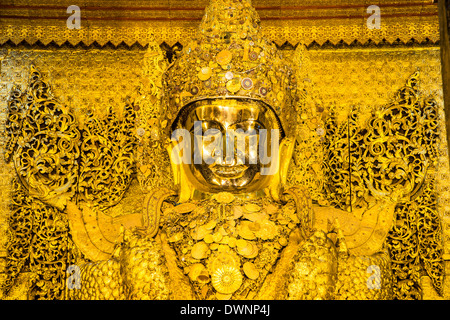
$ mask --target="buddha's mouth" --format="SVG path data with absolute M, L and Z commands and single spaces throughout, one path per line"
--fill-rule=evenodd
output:
M 244 165 L 225 166 L 221 165 L 215 165 L 211 167 L 210 168 L 214 175 L 215 175 L 220 178 L 231 179 L 236 179 L 242 177 L 245 172 L 248 168 L 248 166 Z

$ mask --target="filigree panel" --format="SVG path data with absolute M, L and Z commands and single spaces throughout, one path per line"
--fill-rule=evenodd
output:
M 9 112 L 6 127 L 8 138 L 5 155 L 7 162 L 13 161 L 18 177 L 21 182 L 29 191 L 31 195 L 60 209 L 64 207 L 64 201 L 69 197 L 73 196 L 77 184 L 79 148 L 80 134 L 75 118 L 66 107 L 62 105 L 54 98 L 50 88 L 41 78 L 40 73 L 32 67 L 30 81 L 27 91 L 23 93 L 15 87 L 11 93 L 11 99 L 8 103 Z
M 134 154 L 135 146 L 135 113 L 132 106 L 129 103 L 124 109 L 122 114 L 117 115 L 110 109 L 105 118 L 99 119 L 90 112 L 85 118 L 81 116 L 82 121 L 81 128 L 81 136 L 79 179 L 77 186 L 78 200 L 82 200 L 97 205 L 101 208 L 107 208 L 115 205 L 120 201 L 131 182 L 132 176 L 135 171 Z
M 15 181 L 13 187 L 11 210 L 11 214 L 8 220 L 9 224 L 9 240 L 7 248 L 8 258 L 6 262 L 6 280 L 0 289 L 7 293 L 15 283 L 19 273 L 28 273 L 31 286 L 28 290 L 28 299 L 59 299 L 63 298 L 66 281 L 66 270 L 68 266 L 76 261 L 79 254 L 69 235 L 69 225 L 65 215 L 54 207 L 43 203 L 37 199 L 28 195 L 19 182 Z M 22 299 L 27 297 L 22 295 Z
M 168 164 L 170 160 L 164 146 L 164 142 L 167 137 L 163 136 L 162 129 L 168 124 L 161 120 L 163 117 L 161 104 L 161 99 L 163 95 L 162 84 L 163 71 L 168 67 L 168 61 L 161 48 L 154 42 L 148 47 L 144 56 L 142 70 L 142 80 L 139 87 L 131 97 L 130 102 L 133 106 L 136 113 L 136 130 L 135 134 L 137 143 L 136 155 L 137 167 L 137 177 L 142 191 L 147 192 L 157 187 L 173 187 L 173 182 L 172 173 Z
M 66 271 L 69 262 L 75 262 L 74 254 L 77 252 L 69 235 L 69 226 L 67 218 L 63 213 L 69 201 L 84 201 L 100 210 L 117 205 L 130 185 L 135 166 L 134 154 L 135 146 L 135 112 L 131 104 L 127 104 L 121 114 L 110 111 L 102 118 L 88 110 L 78 113 L 61 104 L 51 93 L 51 88 L 32 65 L 27 89 L 22 92 L 14 88 L 9 98 L 6 126 L 8 137 L 5 153 L 6 162 L 12 162 L 18 178 L 11 191 L 12 203 L 8 220 L 9 232 L 5 270 L 6 278 L 2 289 L 6 295 L 20 273 L 28 274 L 31 286 L 27 292 L 30 298 L 45 299 L 62 298 L 65 287 Z
M 424 182 L 427 169 L 434 168 L 436 161 L 438 139 L 437 124 L 437 102 L 431 98 L 424 99 L 418 96 L 418 80 L 419 74 L 415 73 L 408 81 L 406 86 L 399 90 L 394 101 L 380 110 L 375 111 L 375 115 L 370 117 L 370 113 L 363 114 L 356 108 L 350 112 L 348 120 L 339 130 L 344 131 L 348 146 L 347 158 L 343 161 L 350 164 L 348 181 L 352 196 L 350 205 L 354 207 L 361 207 L 361 202 L 368 201 L 369 194 L 376 197 L 393 196 L 394 191 L 399 198 L 406 196 L 408 200 L 414 197 L 420 190 Z
M 444 272 L 442 229 L 441 222 L 437 210 L 437 199 L 434 174 L 437 161 L 437 148 L 439 144 L 438 117 L 438 107 L 435 99 L 419 96 L 419 73 L 415 72 L 408 80 L 406 85 L 398 91 L 393 102 L 372 113 L 362 113 L 357 109 L 351 110 L 346 121 L 338 123 L 334 115 L 327 120 L 327 151 L 324 158 L 325 190 L 330 203 L 335 206 L 348 211 L 367 205 L 376 199 L 391 198 L 399 202 L 396 208 L 396 222 L 388 237 L 387 243 L 392 261 L 392 268 L 395 280 L 394 291 L 395 297 L 401 299 L 421 299 L 423 294 L 420 284 L 420 277 L 424 272 L 429 276 L 436 291 L 442 295 Z
M 424 186 L 424 193 L 414 201 L 410 201 L 400 205 L 396 209 L 397 222 L 388 237 L 389 248 L 392 258 L 392 264 L 393 272 L 396 277 L 396 282 L 394 288 L 394 294 L 397 299 L 421 299 L 425 294 L 420 282 L 420 277 L 425 273 L 430 277 L 432 286 L 439 294 L 443 294 L 444 267 L 443 263 L 442 232 L 441 222 L 436 209 L 436 204 L 435 191 L 433 187 L 434 180 L 430 180 Z

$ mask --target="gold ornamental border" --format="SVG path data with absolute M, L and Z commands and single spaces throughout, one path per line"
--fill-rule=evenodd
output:
M 177 43 L 184 45 L 196 32 L 200 21 L 203 15 L 206 2 L 201 0 L 190 5 L 179 1 L 111 1 L 107 3 L 92 1 L 80 1 L 81 29 L 68 29 L 66 21 L 70 15 L 66 11 L 68 6 L 76 2 L 45 0 L 38 5 L 26 0 L 20 1 L 8 1 L 0 6 L 0 46 L 10 41 L 16 45 L 24 41 L 29 44 L 41 43 L 47 45 L 52 42 L 60 46 L 65 43 L 90 45 L 95 44 L 102 46 L 110 42 L 115 46 L 123 43 L 129 46 L 136 44 L 144 46 L 155 40 L 160 44 L 164 42 L 171 46 Z M 377 44 L 384 41 L 391 44 L 399 40 L 403 43 L 413 40 L 419 42 L 430 41 L 434 43 L 439 42 L 439 29 L 438 6 L 432 1 L 415 1 L 405 0 L 396 2 L 384 0 L 377 3 L 380 9 L 381 19 L 380 29 L 369 29 L 366 24 L 371 14 L 367 13 L 368 1 L 356 0 L 335 4 L 330 1 L 311 0 L 307 1 L 286 1 L 254 0 L 254 4 L 261 17 L 263 33 L 279 46 L 287 42 L 293 45 L 317 43 L 322 45 L 327 42 L 336 44 L 342 41 L 349 45 L 356 41 L 363 44 L 371 41 Z

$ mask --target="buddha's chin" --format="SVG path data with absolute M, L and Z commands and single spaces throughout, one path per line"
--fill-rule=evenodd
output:
M 236 183 L 232 183 L 243 177 L 248 168 L 248 166 L 244 165 L 238 165 L 234 166 L 214 166 L 213 168 L 209 168 L 218 181 L 224 181 L 226 185 L 234 184 Z
M 189 171 L 188 177 L 192 177 L 191 181 L 195 181 L 194 185 L 196 190 L 202 193 L 209 193 L 228 192 L 236 194 L 239 193 L 251 193 L 263 188 L 263 185 L 268 183 L 259 174 L 259 166 L 251 165 L 243 165 L 225 166 L 215 165 L 213 166 L 198 166 Z
M 209 188 L 207 187 L 208 191 L 213 193 L 224 192 L 229 192 L 235 194 L 243 194 L 257 192 L 260 188 L 260 183 L 256 183 L 250 178 L 246 174 L 245 176 L 235 179 L 227 179 L 223 178 L 219 179 L 214 179 L 208 182 Z

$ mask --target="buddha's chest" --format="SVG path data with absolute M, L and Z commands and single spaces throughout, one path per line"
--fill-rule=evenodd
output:
M 188 279 L 198 299 L 251 299 L 257 294 L 267 277 L 273 271 L 283 249 L 287 245 L 291 230 L 295 228 L 298 222 L 294 206 L 289 205 L 281 206 L 271 201 L 219 203 L 213 201 L 187 204 L 172 209 L 179 212 L 172 215 L 166 213 L 164 223 L 169 243 L 175 252 L 177 265 L 183 272 Z M 183 214 L 182 211 L 191 211 Z

